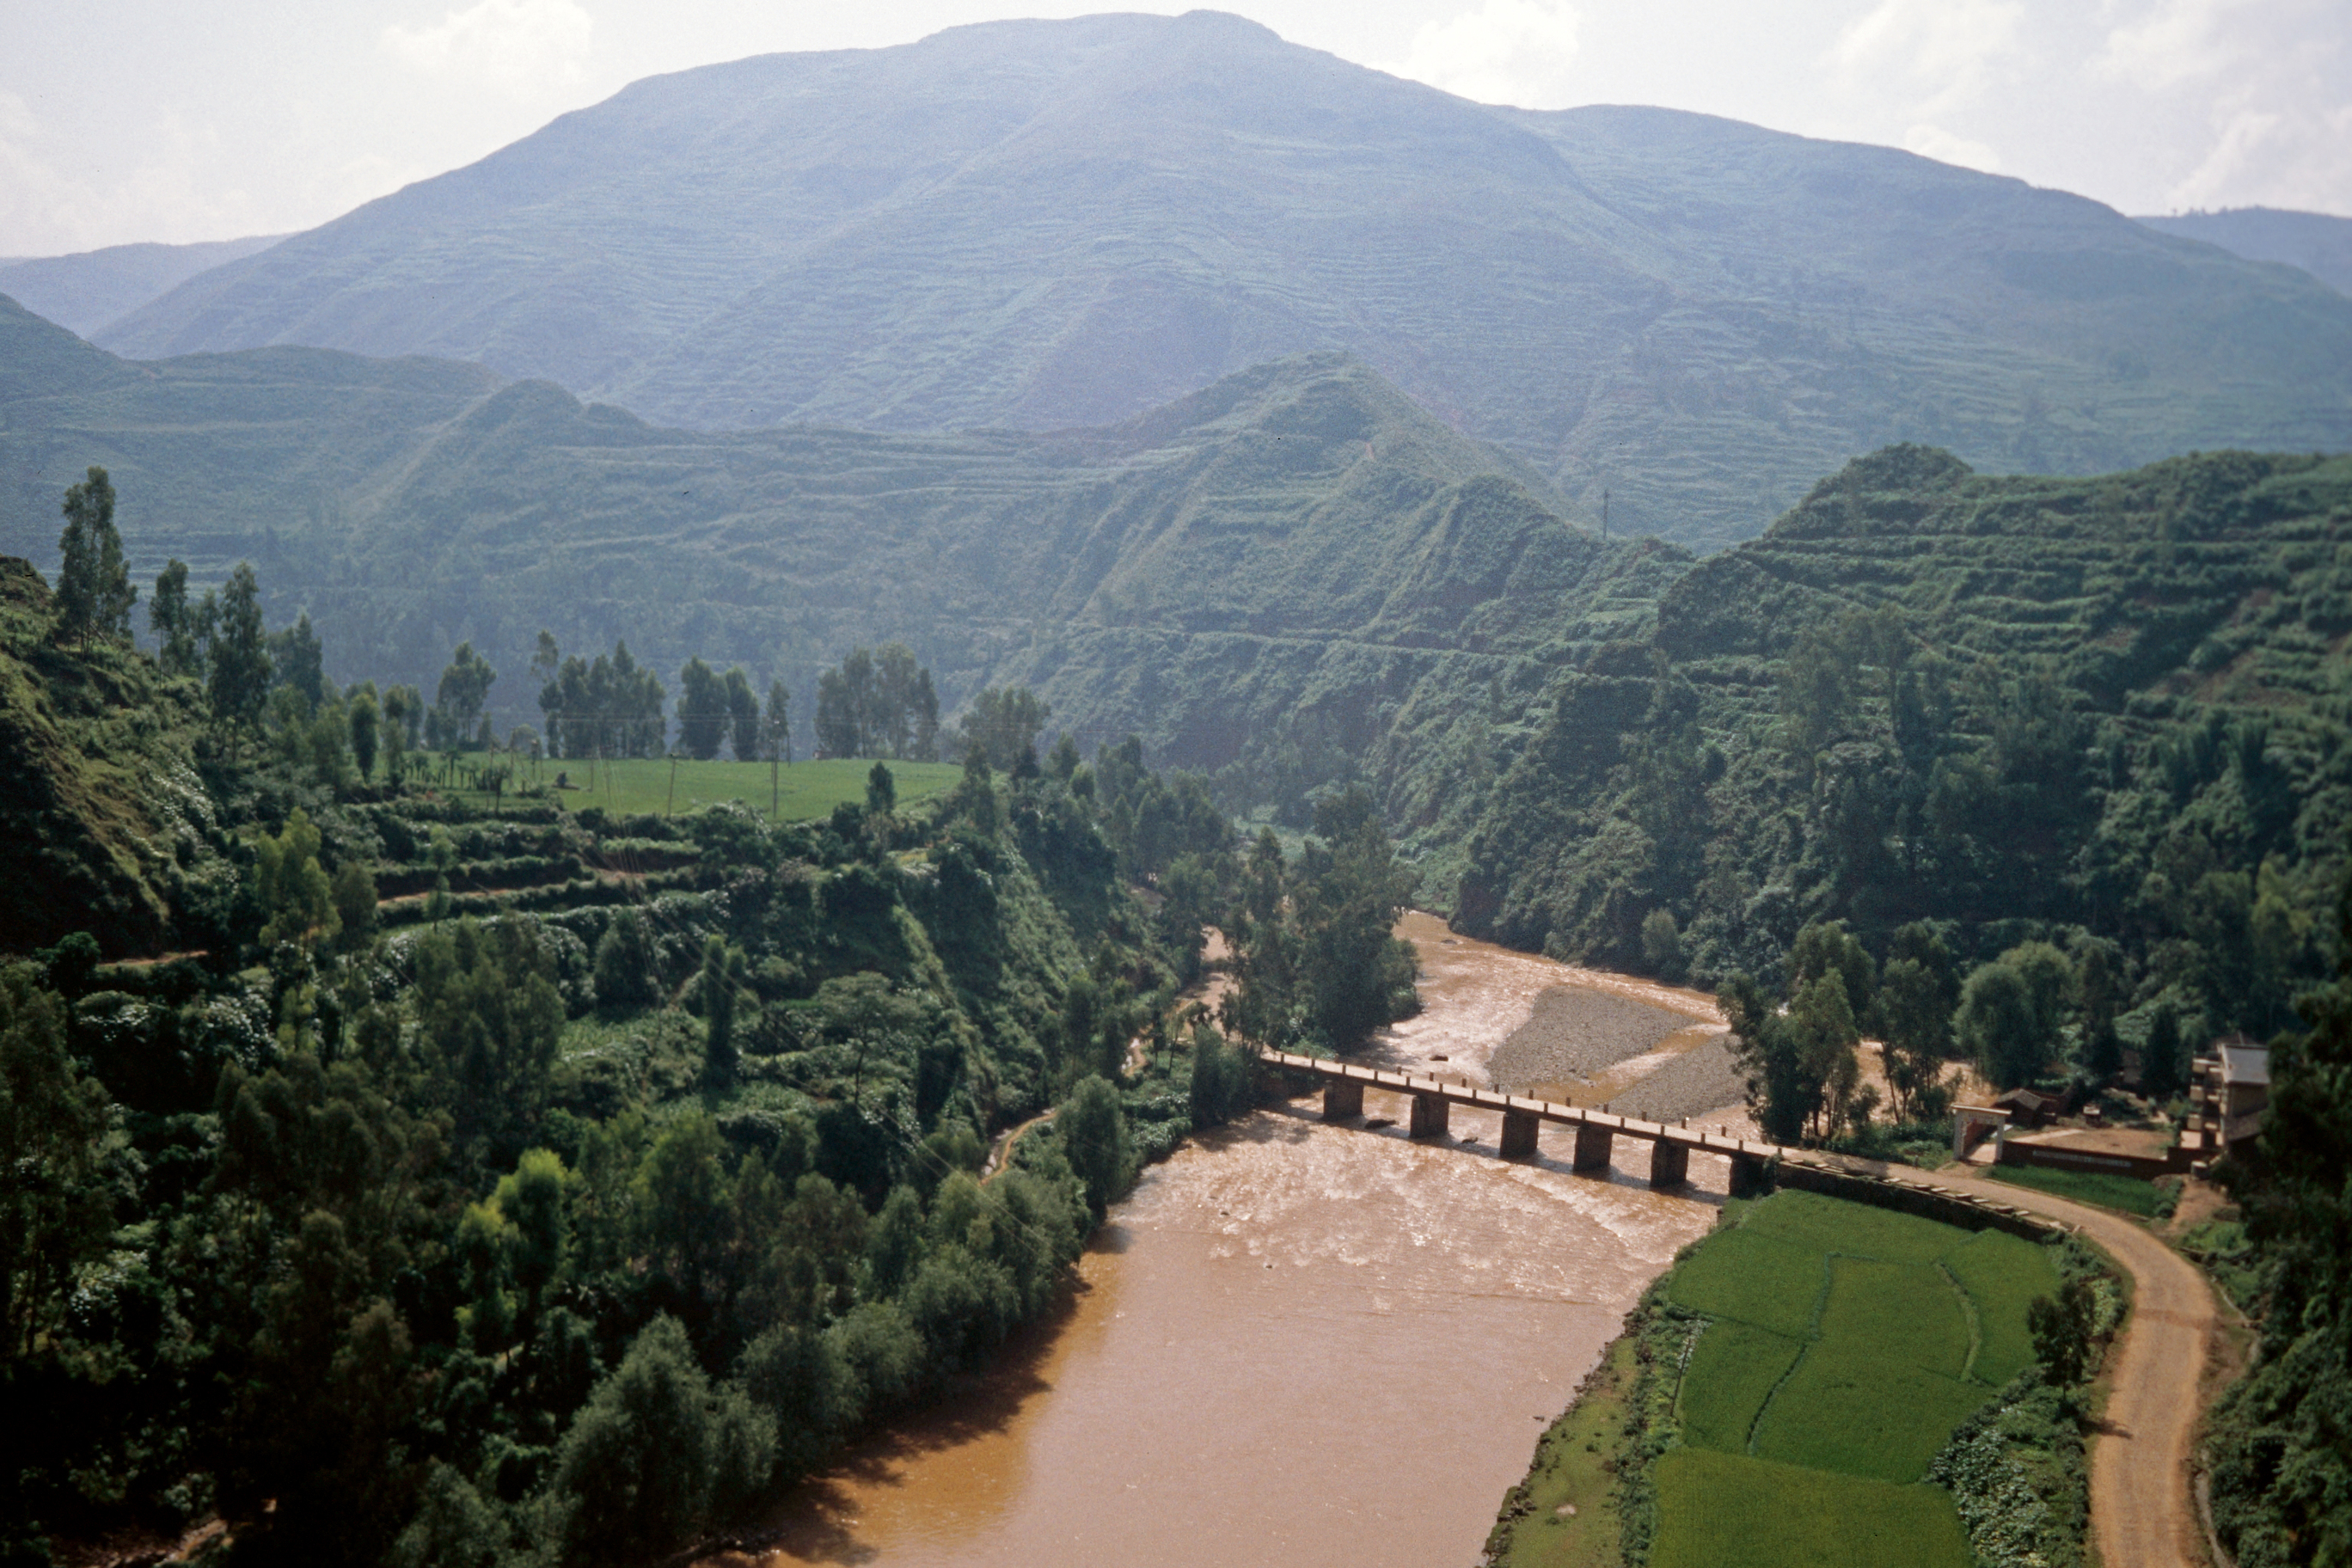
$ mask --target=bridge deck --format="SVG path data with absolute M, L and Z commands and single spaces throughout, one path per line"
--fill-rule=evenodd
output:
M 1643 1121 L 1597 1110 L 1363 1067 L 1360 1065 L 1267 1050 L 1260 1058 L 1268 1064 L 1334 1080 L 1354 1082 L 1391 1092 L 1433 1096 L 1453 1104 L 1489 1110 L 1517 1112 L 1564 1126 L 1590 1126 L 1632 1138 L 1682 1146 L 1693 1151 L 1764 1160 L 1788 1152 L 1774 1144 Z

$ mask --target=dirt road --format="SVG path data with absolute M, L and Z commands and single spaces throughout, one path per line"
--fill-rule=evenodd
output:
M 1988 1180 L 1956 1167 L 1931 1173 L 1873 1166 L 1895 1178 L 1929 1184 L 1996 1189 L 2001 1201 L 2064 1221 L 2104 1247 L 2134 1278 L 2134 1308 L 2108 1364 L 2113 1386 L 2091 1454 L 2091 1523 L 2103 1560 L 2113 1568 L 2207 1568 L 2209 1560 L 2191 1491 L 2190 1463 L 2193 1434 L 2199 1418 L 2199 1384 L 2220 1318 L 2212 1291 L 2200 1270 L 2144 1229 L 2120 1215 L 2030 1189 Z

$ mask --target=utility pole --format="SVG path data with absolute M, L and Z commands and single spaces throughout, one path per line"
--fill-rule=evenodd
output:
M 665 816 L 674 816 L 675 786 L 678 760 L 677 753 L 674 752 L 671 753 L 672 768 L 669 780 L 667 802 Z
M 1601 538 L 1605 542 L 1609 535 L 1609 521 L 1610 491 L 1604 488 Z

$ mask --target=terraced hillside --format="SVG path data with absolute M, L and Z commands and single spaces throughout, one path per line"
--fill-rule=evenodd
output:
M 2286 978 L 2323 972 L 2317 921 L 2340 879 L 2352 806 L 2352 757 L 2344 748 L 2352 630 L 2352 459 L 2229 453 L 2193 456 L 2099 479 L 1991 479 L 1927 447 L 1895 447 L 1847 466 L 1756 542 L 1702 562 L 1666 591 L 1649 642 L 1606 653 L 1549 689 L 1547 713 L 1495 784 L 1459 889 L 1458 925 L 1520 944 L 1641 960 L 1640 925 L 1661 908 L 1676 921 L 1700 973 L 1768 966 L 1807 919 L 1845 917 L 1875 932 L 1916 917 L 1957 921 L 1966 942 L 2004 946 L 2042 921 L 2081 924 L 2190 968 L 2195 952 L 2229 954 L 2208 977 L 2260 1033 L 2282 1024 Z
M 283 348 L 136 364 L 101 353 L 23 312 L 0 310 L 0 455 L 16 481 L 0 499 L 0 548 L 48 556 L 62 488 L 92 460 L 113 471 L 136 573 L 185 558 L 202 581 L 254 560 L 278 625 L 305 609 L 323 632 L 331 674 L 431 683 L 458 640 L 470 639 L 504 674 L 491 698 L 503 723 L 538 720 L 526 668 L 540 628 L 576 651 L 625 638 L 638 658 L 666 674 L 694 656 L 783 676 L 807 716 L 816 673 L 856 644 L 904 639 L 933 670 L 950 708 L 985 681 L 1028 680 L 1087 741 L 1139 731 L 1166 764 L 1235 769 L 1242 797 L 1298 804 L 1310 785 L 1398 769 L 1388 750 L 1418 747 L 1423 726 L 1526 702 L 1547 670 L 1644 631 L 1659 592 L 1691 559 L 1654 542 L 1601 543 L 1543 505 L 1540 479 L 1507 454 L 1455 434 L 1360 363 L 1331 353 L 1261 366 L 1123 426 L 1053 435 L 889 436 L 813 428 L 712 436 L 656 428 L 541 383 L 506 384 L 473 367 Z
M 1882 149 L 1814 142 L 1697 115 L 1612 107 L 1539 114 L 1489 109 L 1291 45 L 1239 17 L 1198 12 L 969 26 L 891 49 L 769 56 L 644 80 L 497 153 L 196 278 L 101 335 L 105 345 L 141 358 L 290 344 L 472 360 L 671 424 L 712 429 L 809 421 L 898 432 L 1113 424 L 1268 359 L 1345 349 L 1466 432 L 1518 452 L 1590 518 L 1607 489 L 1621 524 L 1705 549 L 1749 536 L 1846 458 L 1897 439 L 1940 443 L 1990 471 L 2098 472 L 2202 446 L 2352 447 L 2352 301 L 2307 279 L 2152 231 L 2092 202 Z

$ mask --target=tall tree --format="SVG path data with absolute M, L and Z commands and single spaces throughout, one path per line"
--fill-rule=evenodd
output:
M 782 681 L 779 679 L 772 681 L 761 719 L 761 755 L 772 762 L 788 761 L 790 752 L 790 694 Z
M 729 728 L 729 742 L 737 761 L 761 761 L 761 705 L 747 676 L 740 667 L 730 668 L 724 678 L 724 691 Z
M 702 761 L 715 759 L 726 734 L 729 715 L 724 681 L 704 660 L 698 657 L 690 658 L 680 672 L 679 701 L 677 714 L 679 745 L 688 754 Z
M 294 625 L 268 637 L 274 685 L 297 691 L 301 698 L 306 710 L 318 707 L 325 693 L 322 646 L 305 611 Z
M 437 685 L 434 708 L 427 716 L 428 738 L 436 746 L 453 750 L 473 742 L 482 719 L 489 689 L 498 678 L 496 671 L 467 640 L 457 647 Z
M 117 496 L 103 467 L 91 466 L 84 481 L 68 489 L 62 507 L 66 521 L 59 542 L 61 562 L 56 593 L 58 635 L 85 647 L 92 637 L 127 640 L 130 635 L 129 616 L 138 594 L 130 584 L 121 539 L 113 521 Z
M 256 576 L 249 563 L 240 562 L 216 603 L 207 595 L 206 606 L 213 629 L 205 652 L 210 703 L 215 720 L 227 727 L 249 729 L 257 725 L 269 690 L 271 667 Z
M 1024 754 L 1030 753 L 1053 710 L 1024 687 L 985 688 L 976 697 L 960 722 L 965 746 L 982 745 L 993 765 L 1010 770 Z
M 380 707 L 372 687 L 363 687 L 352 696 L 349 705 L 348 721 L 352 755 L 363 781 L 372 781 L 380 744 Z
M 150 624 L 159 641 L 158 662 L 164 673 L 176 676 L 195 675 L 201 671 L 196 616 L 187 594 L 188 567 L 176 558 L 170 561 L 156 580 L 150 605 Z

